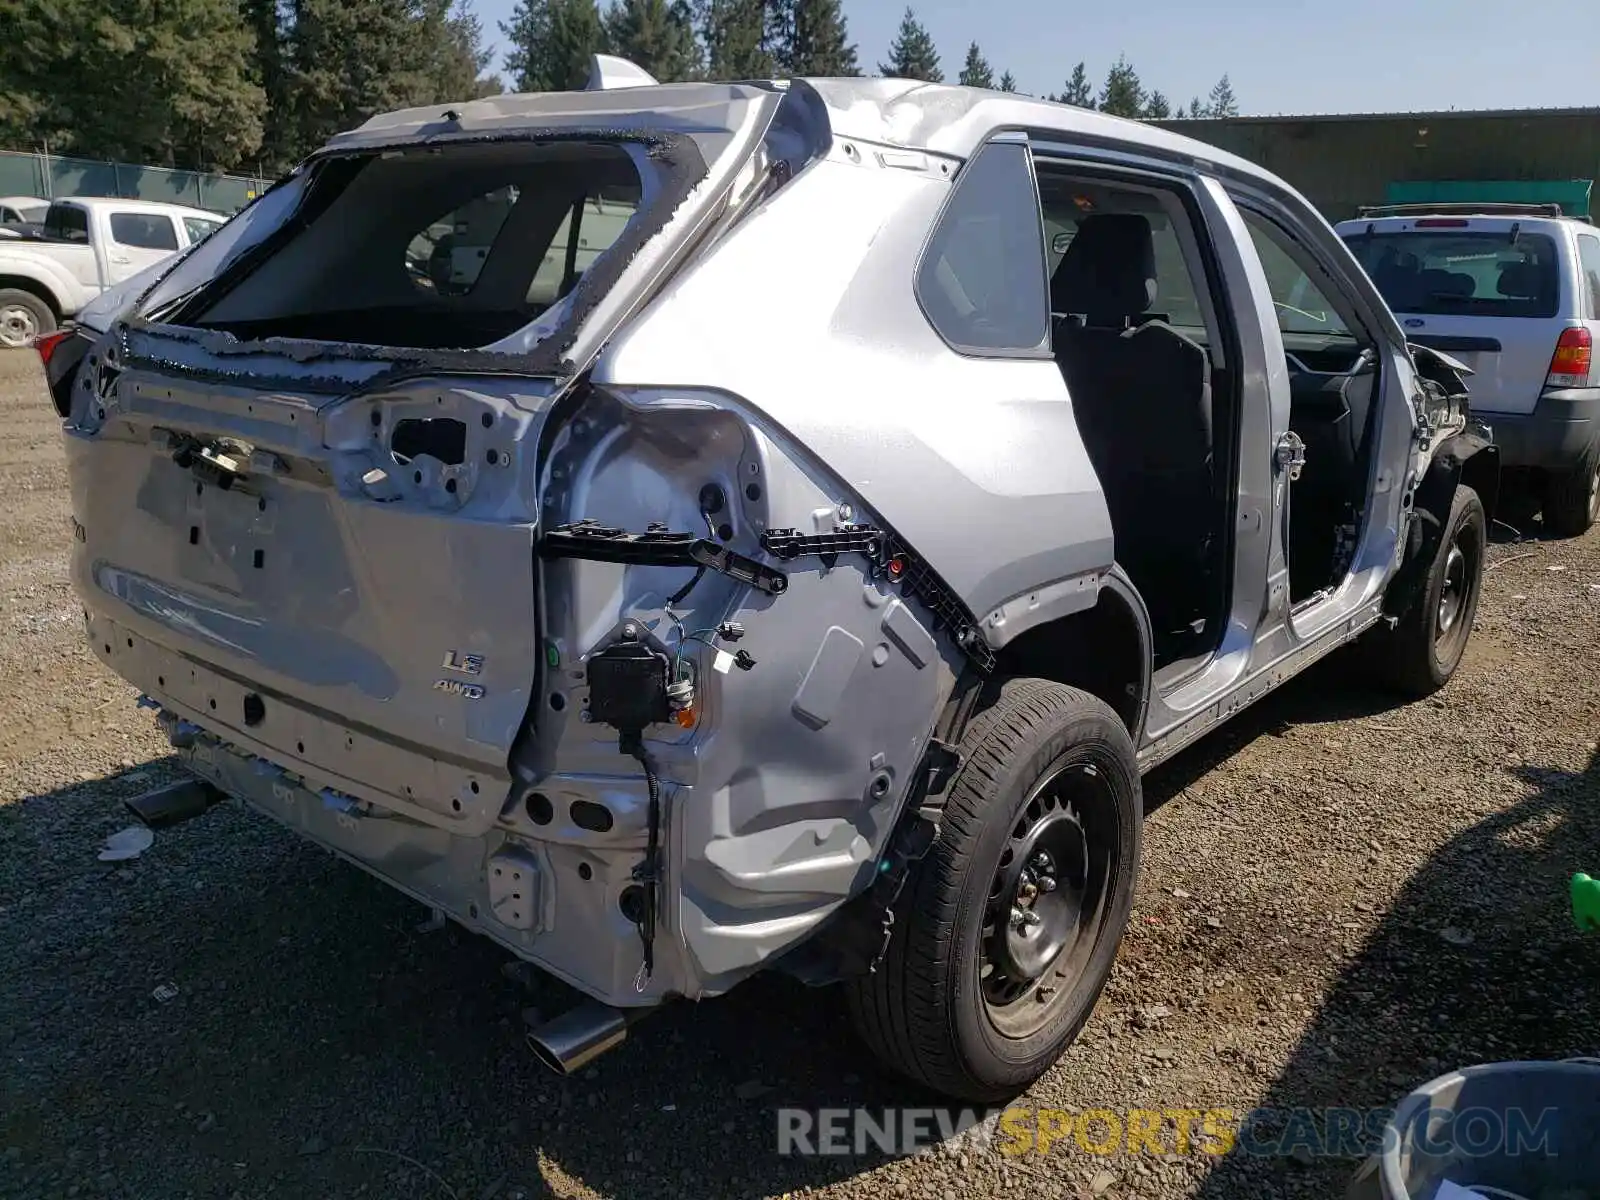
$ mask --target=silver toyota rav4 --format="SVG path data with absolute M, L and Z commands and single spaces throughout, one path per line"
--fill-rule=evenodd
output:
M 1135 891 L 1143 772 L 1336 648 L 1359 637 L 1375 671 L 1412 694 L 1440 688 L 1458 666 L 1473 622 L 1499 469 L 1491 437 L 1469 419 L 1460 364 L 1411 346 L 1345 245 L 1299 195 L 1255 166 L 1155 128 L 1012 95 L 886 79 L 609 87 L 624 67 L 601 63 L 591 89 L 394 112 L 336 138 L 72 348 L 49 348 L 71 468 L 75 575 L 95 653 L 145 693 L 193 778 L 134 802 L 157 825 L 232 795 L 582 991 L 589 999 L 531 1034 L 542 1058 L 567 1071 L 621 1040 L 631 1021 L 671 998 L 710 998 L 765 967 L 846 986 L 861 1035 L 890 1066 L 949 1095 L 986 1101 L 1013 1093 L 1045 1071 L 1085 1022 L 1110 970 Z

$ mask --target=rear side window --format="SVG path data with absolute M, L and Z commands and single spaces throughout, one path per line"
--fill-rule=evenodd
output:
M 599 189 L 573 206 L 547 250 L 530 286 L 527 298 L 529 303 L 549 305 L 570 290 L 599 256 L 615 242 L 636 212 L 638 201 L 637 189 Z
M 1345 239 L 1394 312 L 1463 316 L 1549 318 L 1558 313 L 1560 294 L 1557 246 L 1548 235 L 1523 232 L 1512 242 L 1509 232 L 1439 231 L 1426 230 L 1352 235 Z
M 224 284 L 209 304 L 203 292 L 186 322 L 250 337 L 288 337 L 419 348 L 458 349 L 491 345 L 529 325 L 575 286 L 586 270 L 640 216 L 641 176 L 629 147 L 612 142 L 486 143 L 325 159 L 315 167 L 297 218 L 269 238 L 249 272 Z M 568 232 L 576 206 L 583 206 L 578 253 L 570 253 Z M 597 196 L 607 211 L 593 211 Z
M 472 292 L 510 211 L 520 197 L 515 185 L 494 189 L 474 198 L 431 221 L 411 239 L 407 249 L 407 266 L 417 287 L 444 296 L 465 296 Z
M 55 204 L 48 209 L 45 221 L 45 233 L 48 238 L 69 242 L 86 243 L 89 241 L 87 212 L 72 205 Z
M 1600 319 L 1600 239 L 1592 235 L 1581 234 L 1577 238 L 1580 256 L 1580 266 L 1587 286 L 1589 297 L 1589 319 Z
M 980 149 L 961 173 L 921 259 L 916 280 L 917 296 L 930 322 L 953 349 L 974 354 L 1030 352 L 1048 349 L 1049 305 L 1043 233 L 1037 192 L 1028 148 L 1020 143 L 993 142 Z
M 208 220 L 202 218 L 184 217 L 183 222 L 190 244 L 196 244 L 204 240 L 221 227 L 221 222 Z
M 176 230 L 171 219 L 162 214 L 118 212 L 110 215 L 110 224 L 112 239 L 123 246 L 159 250 L 175 250 L 179 248 Z

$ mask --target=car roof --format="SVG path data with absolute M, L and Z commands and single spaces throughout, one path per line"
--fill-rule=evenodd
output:
M 12 196 L 0 196 L 0 204 L 16 206 L 26 206 L 47 205 L 51 202 L 47 198 L 23 195 L 14 195 Z
M 1338 222 L 1334 229 L 1341 235 L 1371 229 L 1375 232 L 1389 233 L 1410 232 L 1461 232 L 1464 225 L 1457 224 L 1418 228 L 1418 221 L 1470 222 L 1472 227 L 1481 232 L 1503 232 L 1515 227 L 1527 232 L 1555 232 L 1575 225 L 1587 229 L 1593 228 L 1588 222 L 1570 216 L 1528 215 L 1500 212 L 1451 211 L 1432 213 L 1423 211 L 1409 212 L 1403 215 L 1377 215 L 1353 218 Z
M 96 197 L 74 196 L 70 197 L 57 197 L 58 201 L 67 202 L 90 209 L 114 207 L 121 211 L 172 214 L 215 221 L 226 221 L 227 217 L 219 213 L 177 204 L 112 197 Z
M 698 118 L 717 127 L 719 109 L 728 121 L 737 109 L 786 89 L 805 88 L 825 107 L 833 135 L 966 159 L 996 130 L 1059 130 L 1068 137 L 1127 144 L 1191 162 L 1204 163 L 1281 187 L 1283 182 L 1256 165 L 1204 143 L 1148 124 L 1012 93 L 902 79 L 804 78 L 786 81 L 657 84 L 605 90 L 503 94 L 459 104 L 418 107 L 381 114 L 330 141 L 328 150 L 346 150 L 448 135 L 509 136 L 551 126 L 604 125 L 608 119 L 657 113 L 679 128 Z

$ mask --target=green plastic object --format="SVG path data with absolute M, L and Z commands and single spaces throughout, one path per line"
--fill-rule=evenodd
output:
M 1592 180 L 1567 180 L 1517 181 L 1494 180 L 1396 181 L 1386 187 L 1385 204 L 1418 203 L 1558 203 L 1566 215 L 1584 218 L 1590 217 Z
M 1577 873 L 1573 878 L 1571 886 L 1572 903 L 1575 922 L 1581 930 L 1592 931 L 1600 931 L 1600 879 L 1595 879 L 1584 873 Z

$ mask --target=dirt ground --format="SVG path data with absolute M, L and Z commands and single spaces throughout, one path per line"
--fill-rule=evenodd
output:
M 1007 1156 L 996 1145 L 908 1158 L 779 1156 L 777 1108 L 934 1104 L 881 1074 L 852 1038 L 837 996 L 761 978 L 721 1001 L 664 1011 L 578 1078 L 561 1082 L 534 1063 L 521 1042 L 522 1009 L 552 1002 L 544 984 L 522 980 L 501 951 L 454 928 L 422 933 L 416 904 L 233 804 L 164 834 L 133 863 L 98 863 L 101 840 L 130 823 L 118 802 L 168 777 L 164 743 L 131 692 L 90 659 L 65 571 L 69 507 L 58 431 L 31 353 L 0 354 L 0 1104 L 0 1193 L 6 1196 L 265 1197 L 913 1196 L 1304 1198 L 1340 1195 L 1357 1159 L 1309 1154 L 1089 1154 L 1070 1137 L 1044 1155 Z M 1600 937 L 1582 938 L 1567 916 L 1567 879 L 1578 868 L 1599 874 L 1600 531 L 1578 541 L 1536 541 L 1537 522 L 1512 510 L 1498 537 L 1468 664 L 1440 697 L 1398 708 L 1330 661 L 1147 779 L 1148 831 L 1139 902 L 1110 987 L 1082 1039 L 1020 1104 L 1059 1109 L 1283 1109 L 1388 1106 L 1414 1084 L 1469 1062 L 1596 1053 Z

